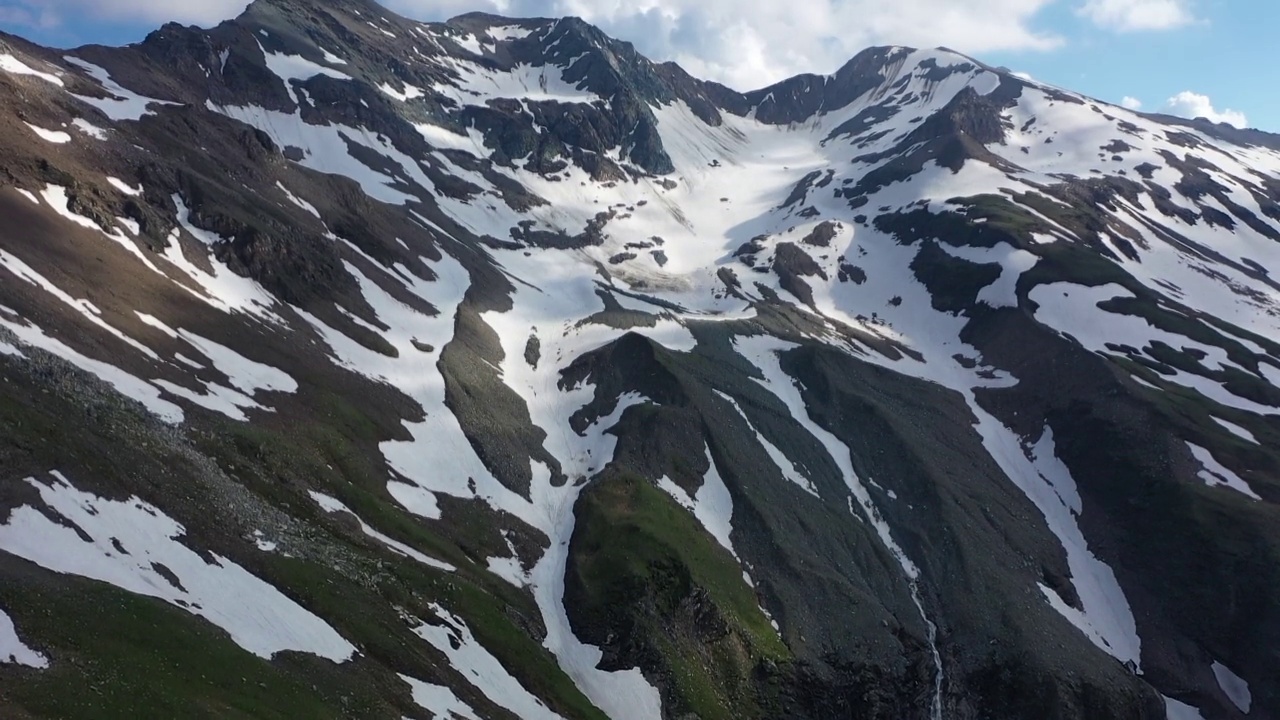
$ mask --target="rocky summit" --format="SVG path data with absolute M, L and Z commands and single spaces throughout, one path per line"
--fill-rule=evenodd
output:
M 0 716 L 8 718 L 440 718 L 452 720 L 1006 720 L 1280 719 L 1280 136 L 1127 110 L 1014 75 L 945 49 L 871 48 L 830 76 L 800 76 L 746 95 L 652 60 L 578 19 L 507 19 L 478 13 L 424 25 L 365 0 L 257 0 L 239 17 L 208 30 L 167 24 L 136 45 L 55 50 L 0 37 Z

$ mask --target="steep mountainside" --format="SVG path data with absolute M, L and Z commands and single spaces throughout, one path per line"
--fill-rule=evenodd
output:
M 521 719 L 1223 719 L 1280 717 L 1280 280 L 1280 136 L 1133 112 L 1011 75 L 945 49 L 870 48 L 832 76 L 803 76 L 745 95 L 652 61 L 581 21 L 463 16 L 443 24 L 413 23 L 364 0 L 257 0 L 241 17 L 210 30 L 166 25 L 135 46 L 55 51 L 0 37 L 0 717 L 11 718 L 307 717 Z

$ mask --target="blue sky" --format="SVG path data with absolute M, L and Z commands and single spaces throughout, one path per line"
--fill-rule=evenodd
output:
M 1075 15 L 1067 4 L 1049 8 L 1036 22 L 1046 28 L 1059 28 L 1069 43 L 1051 52 L 987 52 L 982 60 L 1029 73 L 1036 78 L 1116 103 L 1127 96 L 1141 100 L 1145 111 L 1165 111 L 1168 99 L 1186 91 L 1209 96 L 1217 110 L 1230 109 L 1243 113 L 1253 127 L 1280 133 L 1280 96 L 1275 33 L 1280 30 L 1280 3 L 1273 0 L 1219 0 L 1197 4 L 1197 20 L 1185 26 L 1162 31 L 1119 33 L 1102 29 Z
M 1143 110 L 1195 115 L 1280 132 L 1280 93 L 1275 91 L 1274 33 L 1280 28 L 1280 2 L 1270 0 L 789 0 L 384 0 L 391 9 L 417 19 L 438 20 L 473 9 L 518 16 L 580 15 L 659 60 L 674 59 L 698 75 L 748 90 L 801 71 L 830 72 L 858 50 L 871 44 L 944 45 L 1046 81 L 1119 104 L 1126 98 L 1140 102 Z M 0 28 L 50 45 L 69 46 L 87 43 L 121 44 L 137 40 L 167 19 L 207 26 L 238 14 L 248 0 L 0 0 Z

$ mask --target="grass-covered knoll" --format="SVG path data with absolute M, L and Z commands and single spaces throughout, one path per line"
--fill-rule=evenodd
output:
M 760 697 L 751 680 L 760 663 L 786 661 L 791 655 L 763 613 L 736 560 L 699 525 L 697 520 L 663 491 L 637 475 L 610 469 L 584 492 L 579 502 L 566 590 L 566 602 L 582 634 L 624 644 L 648 672 L 666 675 L 671 679 L 667 701 L 706 720 L 760 716 Z

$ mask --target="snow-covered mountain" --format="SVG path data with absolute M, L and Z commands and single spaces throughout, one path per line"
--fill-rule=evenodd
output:
M 258 0 L 241 17 L 210 30 L 167 25 L 133 47 L 49 50 L 6 35 L 0 42 L 0 469 L 0 714 L 5 717 L 754 718 L 1271 718 L 1280 707 L 1280 283 L 1280 136 L 1125 110 L 1016 76 L 945 49 L 870 48 L 832 76 L 802 76 L 746 95 L 651 61 L 578 19 L 513 20 L 472 13 L 440 25 L 411 22 L 364 0 Z

